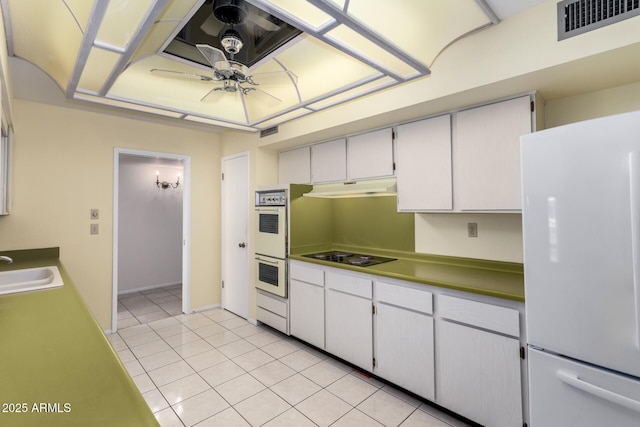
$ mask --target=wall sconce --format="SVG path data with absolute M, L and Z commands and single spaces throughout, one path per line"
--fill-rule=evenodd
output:
M 166 189 L 171 188 L 176 188 L 178 187 L 180 183 L 179 181 L 181 173 L 178 173 L 176 182 L 174 183 L 170 183 L 166 181 L 159 182 L 159 172 L 160 171 L 156 170 L 156 182 L 155 182 L 158 188 Z

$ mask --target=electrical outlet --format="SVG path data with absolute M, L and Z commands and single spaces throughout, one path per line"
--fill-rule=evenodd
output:
M 95 220 L 99 219 L 99 209 L 91 209 L 90 214 L 90 218 L 91 220 Z
M 478 237 L 478 232 L 477 223 L 468 223 L 468 237 Z
M 99 234 L 99 224 L 90 224 L 90 233 L 91 235 L 95 235 Z

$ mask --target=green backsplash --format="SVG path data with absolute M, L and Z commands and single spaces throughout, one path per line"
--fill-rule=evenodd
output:
M 396 212 L 397 198 L 393 196 L 381 197 L 340 198 L 332 199 L 299 197 L 291 199 L 291 253 L 298 254 L 319 250 L 334 245 L 343 245 L 413 252 L 415 248 L 414 214 Z
M 393 196 L 369 197 L 333 199 L 333 243 L 344 245 L 413 252 L 415 248 L 415 232 L 414 213 L 397 213 L 397 197 Z

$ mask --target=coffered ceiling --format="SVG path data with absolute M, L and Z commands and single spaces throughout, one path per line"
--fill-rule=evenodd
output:
M 418 78 L 429 78 L 431 65 L 442 51 L 461 38 L 498 23 L 507 16 L 543 1 L 478 0 L 243 0 L 199 0 L 5 0 L 1 0 L 9 54 L 31 62 L 50 76 L 67 98 L 129 109 L 226 128 L 254 131 L 268 128 L 356 98 Z M 165 52 L 174 39 L 190 32 L 190 19 L 203 9 L 222 5 L 252 9 L 258 22 L 254 30 L 264 40 L 275 37 L 269 32 L 285 23 L 301 32 L 281 46 L 269 46 L 268 54 L 247 69 L 232 63 L 231 67 L 240 70 L 242 77 L 250 76 L 246 91 L 241 91 L 237 73 L 225 86 L 211 66 L 229 67 L 227 60 L 206 61 L 190 42 L 181 42 L 189 52 L 179 56 Z M 251 85 L 251 79 L 285 74 L 289 78 L 273 84 Z M 245 43 L 244 49 L 257 49 L 257 43 L 247 39 L 246 33 L 240 30 L 240 37 Z M 225 22 L 216 22 L 212 16 L 207 25 L 224 29 Z M 242 60 L 242 50 L 235 59 Z

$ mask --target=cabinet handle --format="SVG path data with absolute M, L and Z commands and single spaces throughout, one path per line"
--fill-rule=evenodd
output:
M 242 242 L 238 244 L 239 248 L 244 248 L 246 247 L 246 243 Z
M 578 389 L 613 403 L 632 410 L 636 412 L 640 412 L 640 402 L 635 400 L 595 385 L 580 379 L 577 375 L 560 370 L 558 370 L 555 375 L 563 382 Z
M 631 215 L 632 258 L 633 266 L 633 284 L 635 309 L 636 333 L 635 337 L 636 341 L 636 348 L 640 350 L 640 249 L 640 151 L 629 152 L 630 201 Z

